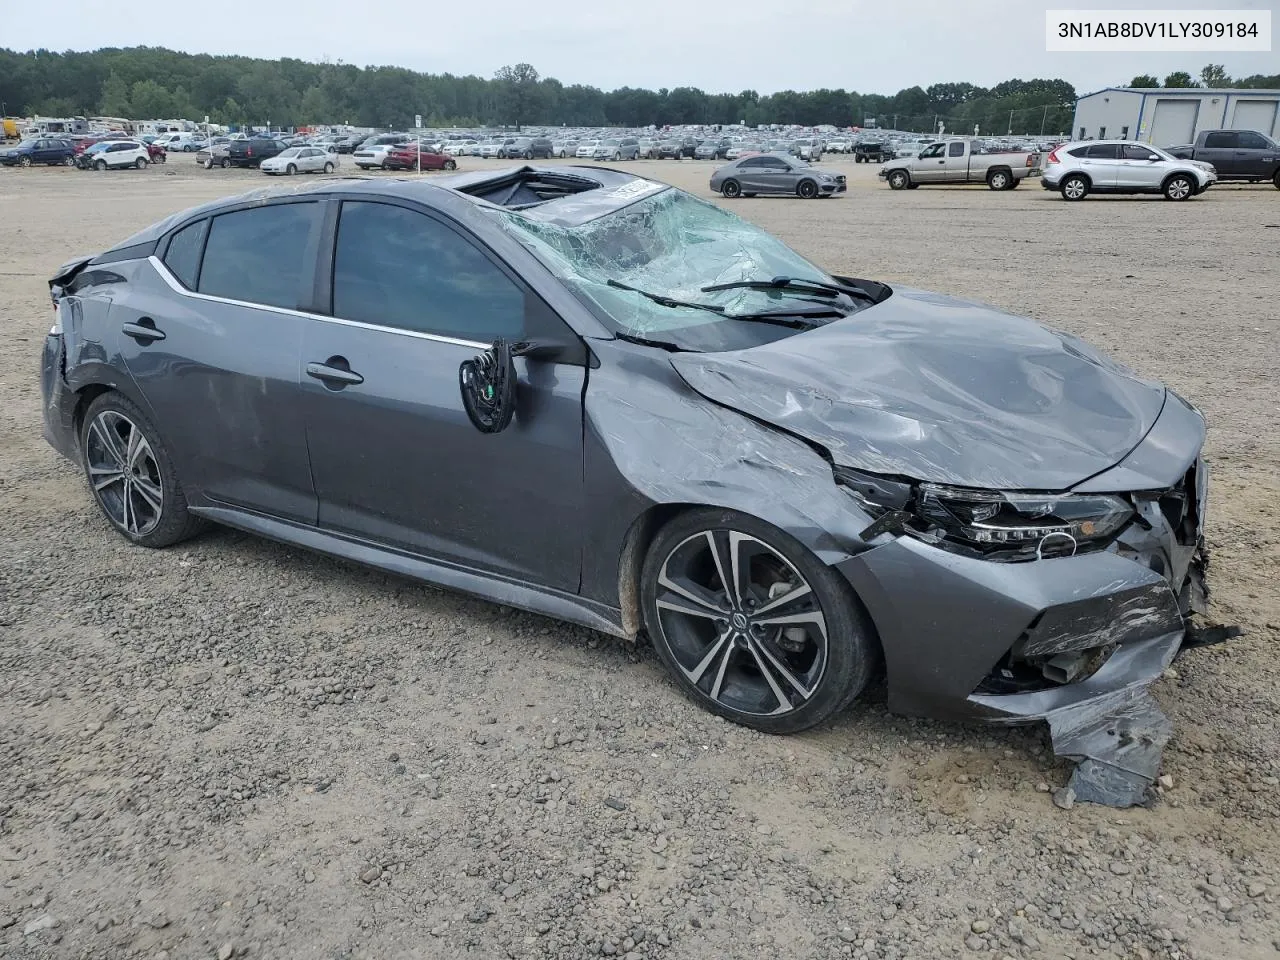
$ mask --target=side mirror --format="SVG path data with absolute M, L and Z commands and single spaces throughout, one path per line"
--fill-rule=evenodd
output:
M 1148 158 L 1148 162 L 1158 162 L 1162 159 L 1159 155 L 1151 154 Z
M 500 432 L 510 424 L 515 412 L 517 375 L 514 368 L 511 344 L 499 337 L 488 350 L 461 364 L 459 370 L 459 385 L 464 408 L 473 425 L 481 432 L 488 434 Z

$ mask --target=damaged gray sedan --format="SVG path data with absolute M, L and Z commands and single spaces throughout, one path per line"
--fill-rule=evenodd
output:
M 1183 646 L 1219 637 L 1188 626 L 1204 602 L 1205 429 L 1200 413 L 1174 393 L 1115 364 L 1075 338 L 975 303 L 827 272 L 737 216 L 663 184 L 601 168 L 522 168 L 422 180 L 340 180 L 222 200 L 169 217 L 102 254 L 68 262 L 50 282 L 57 320 L 44 345 L 44 435 L 83 469 L 101 513 L 130 542 L 156 548 L 179 542 L 210 520 L 629 638 L 646 633 L 680 685 L 710 711 L 763 731 L 790 734 L 832 718 L 885 670 L 890 708 L 908 714 L 1009 723 L 1048 722 L 1056 752 L 1081 761 L 1072 784 L 1080 798 L 1125 805 L 1143 800 L 1170 729 L 1146 690 Z

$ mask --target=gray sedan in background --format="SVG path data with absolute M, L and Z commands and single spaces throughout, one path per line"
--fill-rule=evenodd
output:
M 1055 753 L 1081 761 L 1072 784 L 1077 800 L 1138 804 L 1152 786 L 1170 725 L 1146 690 L 1181 649 L 1225 637 L 1190 625 L 1204 606 L 1205 424 L 1194 406 L 1070 336 L 973 302 L 828 272 L 735 214 L 664 184 L 602 168 L 524 166 L 419 180 L 329 179 L 217 201 L 170 216 L 102 253 L 69 261 L 49 281 L 57 318 L 43 346 L 44 436 L 82 469 L 105 522 L 138 547 L 168 547 L 213 521 L 634 640 L 645 633 L 678 685 L 708 710 L 766 733 L 794 733 L 835 717 L 885 669 L 889 709 L 913 715 L 1049 725 Z
M 779 154 L 761 154 L 737 160 L 717 169 L 710 178 L 710 188 L 729 199 L 741 196 L 774 195 L 797 196 L 801 198 L 829 197 L 846 191 L 846 177 L 842 174 L 816 167 L 800 159 Z

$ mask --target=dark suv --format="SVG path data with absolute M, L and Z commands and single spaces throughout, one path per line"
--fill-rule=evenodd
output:
M 37 164 L 58 165 L 73 165 L 75 161 L 74 143 L 70 140 L 61 138 L 41 137 L 23 141 L 16 146 L 6 151 L 0 151 L 0 164 L 11 166 L 15 165 L 27 167 Z
M 257 138 L 248 140 L 232 140 L 230 144 L 227 158 L 232 166 L 240 167 L 257 168 L 263 160 L 276 156 L 285 148 L 281 141 L 268 138 Z
M 499 153 L 500 157 L 508 159 L 522 158 L 527 159 L 550 159 L 554 152 L 551 139 L 543 137 L 519 137 L 505 143 Z

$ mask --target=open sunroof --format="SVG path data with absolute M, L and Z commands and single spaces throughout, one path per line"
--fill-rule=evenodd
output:
M 588 177 L 525 167 L 501 176 L 458 187 L 458 191 L 512 210 L 526 209 L 556 199 L 600 188 L 603 184 Z

